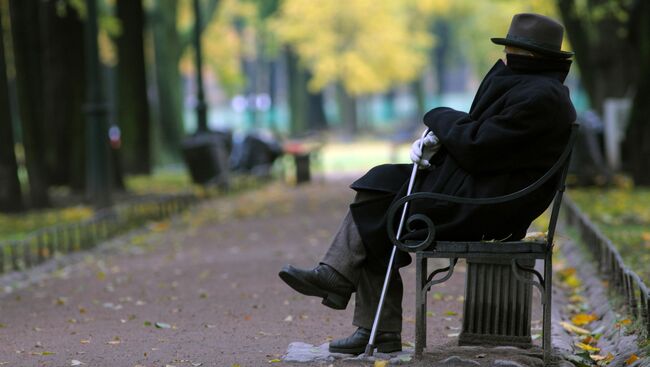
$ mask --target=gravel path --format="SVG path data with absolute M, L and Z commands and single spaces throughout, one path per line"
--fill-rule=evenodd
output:
M 114 240 L 93 251 L 75 256 L 61 269 L 43 275 L 43 268 L 27 272 L 31 284 L 12 290 L 15 278 L 4 277 L 5 292 L 0 298 L 0 366 L 70 366 L 79 363 L 89 366 L 262 366 L 283 365 L 282 358 L 291 342 L 302 342 L 317 345 L 351 333 L 352 302 L 346 311 L 335 311 L 320 305 L 320 300 L 299 295 L 279 280 L 277 273 L 286 262 L 307 268 L 315 265 L 324 253 L 354 193 L 346 187 L 352 178 L 343 178 L 297 187 L 274 184 L 257 191 L 207 202 L 170 222 L 151 223 L 149 227 Z M 451 280 L 437 288 L 430 306 L 428 344 L 435 353 L 418 365 L 430 365 L 455 353 L 473 356 L 483 354 L 475 349 L 453 350 L 461 324 L 464 266 L 461 262 Z M 414 341 L 414 270 L 412 266 L 402 270 L 405 282 L 403 342 Z M 520 353 L 503 349 L 489 351 L 485 362 Z M 351 362 L 336 361 L 333 365 L 347 365 Z M 536 308 L 532 320 L 540 320 Z M 520 364 L 531 358 L 521 355 Z M 352 362 L 358 365 L 372 365 L 367 362 Z

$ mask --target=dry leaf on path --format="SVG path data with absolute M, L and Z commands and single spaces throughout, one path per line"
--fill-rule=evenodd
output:
M 560 324 L 566 331 L 571 332 L 576 334 L 585 335 L 591 334 L 591 332 L 590 331 L 571 324 L 563 321 L 564 322 L 560 322 Z
M 628 366 L 632 364 L 640 358 L 635 354 L 632 354 L 625 362 Z
M 376 360 L 374 363 L 374 367 L 387 367 L 389 362 L 390 361 L 384 360 Z
M 603 363 L 607 364 L 613 360 L 614 359 L 614 355 L 610 352 L 605 356 L 599 355 L 598 354 L 592 355 L 590 355 L 590 358 L 595 361 L 598 362 L 603 361 Z
M 586 344 L 578 342 L 576 342 L 575 345 L 579 348 L 586 351 L 591 352 L 599 352 L 600 350 L 600 348 L 596 347 Z
M 591 323 L 591 322 L 596 320 L 599 318 L 595 315 L 593 314 L 589 314 L 582 313 L 575 315 L 571 320 L 574 325 L 581 326 Z

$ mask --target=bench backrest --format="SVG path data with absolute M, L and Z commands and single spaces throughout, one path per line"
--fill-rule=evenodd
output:
M 419 192 L 404 197 L 393 203 L 389 209 L 387 225 L 388 235 L 391 241 L 402 250 L 411 252 L 427 248 L 434 240 L 435 229 L 432 221 L 424 215 L 416 213 L 410 216 L 406 223 L 418 221 L 423 222 L 427 227 L 428 233 L 426 239 L 416 244 L 407 245 L 397 239 L 392 223 L 398 210 L 405 204 L 413 200 L 431 199 L 461 204 L 485 205 L 490 204 L 497 204 L 512 201 L 528 195 L 542 186 L 560 171 L 560 176 L 558 180 L 553 202 L 547 237 L 547 243 L 549 250 L 553 243 L 557 220 L 565 187 L 565 183 L 569 165 L 571 153 L 577 136 L 579 125 L 574 122 L 571 127 L 570 137 L 564 150 L 558 159 L 550 169 L 537 180 L 525 188 L 509 194 L 490 198 L 469 198 L 429 192 Z

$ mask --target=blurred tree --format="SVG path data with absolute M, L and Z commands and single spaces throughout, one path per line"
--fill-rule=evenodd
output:
M 147 89 L 145 63 L 143 35 L 144 23 L 144 13 L 142 0 L 116 0 L 116 12 L 121 24 L 121 32 L 117 40 L 118 55 L 117 72 L 117 110 L 118 121 L 122 134 L 122 155 L 125 173 L 149 174 L 151 170 L 151 137 L 149 105 L 147 95 Z
M 160 0 L 155 2 L 155 6 L 152 12 L 152 25 L 155 47 L 155 65 L 159 115 L 159 125 L 163 150 L 170 154 L 173 158 L 177 158 L 180 153 L 180 145 L 184 134 L 183 129 L 183 111 L 182 88 L 178 63 L 180 56 L 181 48 L 177 24 L 178 0 Z
M 43 72 L 41 63 L 43 46 L 41 40 L 41 26 L 42 22 L 40 1 L 10 0 L 10 14 L 13 40 L 19 108 L 19 114 L 22 126 L 22 132 L 29 183 L 30 206 L 39 208 L 49 206 L 48 185 L 45 157 L 45 141 L 44 136 L 48 130 L 46 126 L 43 111 Z
M 566 0 L 557 0 L 557 4 L 567 31 L 567 36 L 576 55 L 575 59 L 580 71 L 581 80 L 587 90 L 592 107 L 602 114 L 603 103 L 606 98 L 622 98 L 629 94 L 630 88 L 637 76 L 637 69 L 631 62 L 635 57 L 633 45 L 627 41 L 629 10 L 619 5 L 620 1 L 608 0 L 590 0 L 586 1 Z
M 631 40 L 636 46 L 638 53 L 638 58 L 636 63 L 640 68 L 636 82 L 636 90 L 632 105 L 629 123 L 624 144 L 624 157 L 626 161 L 626 166 L 634 179 L 635 184 L 639 185 L 650 186 L 650 137 L 650 19 L 650 2 L 643 0 L 636 0 L 630 18 L 631 28 Z
M 452 26 L 448 19 L 441 18 L 434 22 L 432 30 L 436 36 L 437 41 L 432 53 L 432 56 L 435 72 L 437 79 L 437 94 L 440 95 L 446 92 L 447 88 L 445 75 L 447 74 L 447 67 L 450 60 L 449 54 L 452 46 L 451 41 L 451 33 L 450 29 Z
M 182 86 L 179 64 L 184 52 L 191 46 L 192 41 L 193 23 L 182 20 L 191 14 L 191 5 L 188 1 L 166 0 L 157 0 L 151 12 L 151 21 L 154 38 L 154 44 L 155 70 L 158 95 L 159 123 L 163 148 L 172 159 L 178 159 L 184 134 Z M 205 12 L 201 32 L 204 32 L 206 25 L 210 23 L 219 3 L 219 0 L 206 0 L 206 4 L 202 8 Z M 179 18 L 183 24 L 179 27 Z
M 308 130 L 309 103 L 308 98 L 308 94 L 306 89 L 307 81 L 307 73 L 299 63 L 298 57 L 291 47 L 287 47 L 285 52 L 286 58 L 288 82 L 288 102 L 290 113 L 290 131 L 292 135 L 297 135 Z
M 4 3 L 0 3 L 0 212 L 17 212 L 23 209 L 22 194 L 17 172 L 17 165 L 14 147 L 15 147 L 13 135 L 12 120 L 9 96 L 9 89 L 6 70 L 4 39 L 4 27 L 2 23 L 3 15 L 4 11 L 3 7 Z
M 307 93 L 308 99 L 308 125 L 310 130 L 324 130 L 328 128 L 327 118 L 326 117 L 324 107 L 324 96 L 322 91 L 312 91 L 308 89 L 306 81 L 312 77 L 307 70 L 307 77 L 301 89 L 302 91 Z
M 432 31 L 436 36 L 437 44 L 434 51 L 433 63 L 438 75 L 439 85 L 439 90 L 446 88 L 441 77 L 457 57 L 465 58 L 473 68 L 476 73 L 481 76 L 503 55 L 503 48 L 495 45 L 490 41 L 490 37 L 501 37 L 506 35 L 509 25 L 514 14 L 524 12 L 536 12 L 552 17 L 557 17 L 557 11 L 554 0 L 511 0 L 489 1 L 461 0 L 418 0 L 418 4 L 423 8 L 420 14 L 432 14 L 428 18 L 428 22 L 433 27 Z
M 413 22 L 414 15 L 419 13 L 412 8 L 419 6 L 419 0 L 405 1 L 394 0 L 378 2 L 369 0 L 349 0 L 343 6 L 337 2 L 314 2 L 307 0 L 287 0 L 282 3 L 279 14 L 273 23 L 273 28 L 280 40 L 292 46 L 303 63 L 313 75 L 309 83 L 310 90 L 319 91 L 329 84 L 337 84 L 339 108 L 343 123 L 349 131 L 356 131 L 356 106 L 355 97 L 364 94 L 386 91 L 393 85 L 410 81 L 418 77 L 427 60 L 425 55 L 433 40 L 422 22 Z M 314 25 L 318 25 L 318 32 L 314 32 Z
M 72 7 L 68 1 L 41 0 L 42 27 L 42 54 L 41 67 L 43 71 L 43 115 L 48 120 L 44 122 L 48 133 L 44 135 L 44 147 L 49 185 L 69 185 L 76 190 L 83 190 L 85 183 L 85 121 L 82 114 L 85 92 L 83 24 L 78 8 Z
M 312 77 L 311 72 L 302 64 L 292 48 L 287 48 L 285 52 L 287 63 L 287 76 L 290 99 L 289 107 L 290 111 L 290 130 L 293 135 L 299 135 L 309 130 L 322 130 L 327 128 L 327 121 L 324 110 L 324 99 L 322 90 L 308 90 L 308 82 Z M 277 0 L 247 0 L 257 4 L 259 21 L 255 24 L 260 45 L 259 59 L 272 58 L 277 58 L 278 39 L 272 31 L 274 19 L 281 3 Z M 278 62 L 272 59 L 270 69 Z
M 108 129 L 108 107 L 105 95 L 103 75 L 102 71 L 103 67 L 100 61 L 100 40 L 98 22 L 100 17 L 96 0 L 85 0 L 86 10 L 86 19 L 84 27 L 85 75 L 86 87 L 84 111 L 87 131 L 86 136 L 86 199 L 92 203 L 96 208 L 106 208 L 112 204 L 111 193 L 114 182 L 110 179 L 120 176 L 113 174 L 110 159 Z
M 205 62 L 218 77 L 220 87 L 230 96 L 240 92 L 245 85 L 245 80 L 242 70 L 241 58 L 244 52 L 244 46 L 235 24 L 240 18 L 251 19 L 254 15 L 254 7 L 242 4 L 240 0 L 220 0 L 216 11 L 208 8 L 206 13 L 215 12 L 214 16 L 203 19 L 205 29 L 202 36 L 203 40 L 203 53 Z M 194 55 L 186 50 L 182 63 L 182 71 L 189 73 L 194 73 L 194 64 L 191 59 Z M 191 18 L 186 23 L 191 23 Z M 218 4 L 213 2 L 212 6 Z
M 581 79 L 585 86 L 593 108 L 601 112 L 605 98 L 620 98 L 634 95 L 629 122 L 623 147 L 624 169 L 630 172 L 636 185 L 650 185 L 650 147 L 647 143 L 650 139 L 650 123 L 647 118 L 650 114 L 648 102 L 650 94 L 650 10 L 648 1 L 636 0 L 615 1 L 611 0 L 557 0 L 557 4 L 568 32 L 568 36 L 576 53 L 576 60 L 580 70 Z

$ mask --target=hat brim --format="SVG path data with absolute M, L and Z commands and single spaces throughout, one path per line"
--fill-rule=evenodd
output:
M 545 48 L 528 43 L 511 39 L 503 38 L 491 38 L 491 41 L 496 44 L 500 45 L 517 47 L 535 52 L 547 56 L 559 58 L 568 58 L 573 56 L 575 54 L 573 52 L 553 50 Z

